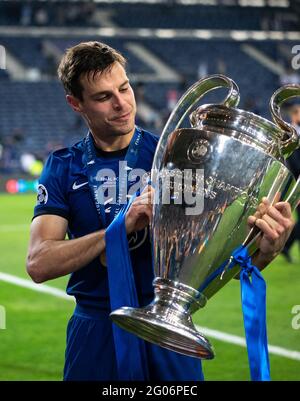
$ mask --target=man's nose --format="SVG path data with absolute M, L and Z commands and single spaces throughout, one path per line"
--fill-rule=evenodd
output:
M 116 94 L 113 99 L 113 107 L 118 110 L 122 109 L 125 104 L 125 102 L 121 95 L 120 94 Z

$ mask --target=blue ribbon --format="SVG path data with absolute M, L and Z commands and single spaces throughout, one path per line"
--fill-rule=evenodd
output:
M 139 305 L 131 262 L 125 224 L 125 216 L 127 211 L 135 197 L 134 195 L 126 206 L 122 208 L 116 217 L 106 230 L 106 256 L 108 276 L 111 307 L 112 311 L 124 306 L 139 307 Z M 140 339 L 136 336 L 120 328 L 116 324 L 112 324 L 114 338 L 119 380 L 128 381 L 136 380 L 145 381 L 149 380 L 148 364 L 146 350 L 144 341 Z
M 232 255 L 235 263 L 241 266 L 240 278 L 241 288 L 241 298 L 245 332 L 251 380 L 256 381 L 267 381 L 271 380 L 270 375 L 270 369 L 268 351 L 268 346 L 266 322 L 266 283 L 258 268 L 252 264 L 251 257 L 249 256 L 247 247 L 239 246 Z

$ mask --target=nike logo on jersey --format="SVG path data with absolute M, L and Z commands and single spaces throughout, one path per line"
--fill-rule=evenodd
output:
M 80 184 L 76 184 L 76 182 L 74 182 L 72 188 L 74 190 L 76 190 L 85 185 L 89 183 L 87 182 L 85 182 Z
M 104 205 L 106 205 L 112 201 L 113 199 L 113 197 L 110 198 L 104 201 Z

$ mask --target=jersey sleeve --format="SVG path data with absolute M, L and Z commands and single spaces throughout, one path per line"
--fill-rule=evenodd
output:
M 48 157 L 39 180 L 37 191 L 37 202 L 34 211 L 34 218 L 41 215 L 51 214 L 60 216 L 69 219 L 69 207 L 66 194 L 67 192 L 66 184 L 67 180 L 67 167 L 65 164 L 66 160 L 65 160 L 54 153 L 53 153 Z

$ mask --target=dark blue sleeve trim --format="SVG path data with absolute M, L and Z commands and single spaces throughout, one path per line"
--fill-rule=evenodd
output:
M 69 213 L 64 210 L 59 208 L 51 207 L 47 207 L 40 210 L 36 210 L 32 220 L 36 217 L 42 215 L 57 215 L 69 220 Z

